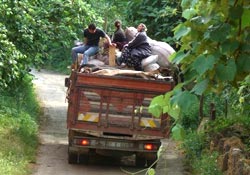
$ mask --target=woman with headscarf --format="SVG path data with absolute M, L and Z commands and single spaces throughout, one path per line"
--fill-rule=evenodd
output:
M 146 32 L 147 28 L 146 28 L 145 24 L 142 23 L 138 25 L 137 30 L 138 31 L 134 39 L 130 41 L 127 45 L 124 46 L 124 49 L 120 58 L 117 58 L 116 61 L 117 65 L 122 65 L 120 64 L 125 63 L 128 67 L 132 67 L 136 70 L 140 70 L 141 72 L 142 68 L 141 61 L 146 58 L 150 56 L 152 53 L 151 54 L 151 49 L 149 44 L 148 39 Z

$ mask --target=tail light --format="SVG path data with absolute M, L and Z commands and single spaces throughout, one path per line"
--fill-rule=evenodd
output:
M 81 145 L 86 146 L 90 144 L 88 143 L 90 143 L 88 139 L 82 139 L 81 141 Z
M 77 139 L 76 142 L 77 145 L 86 146 L 90 145 L 90 143 L 89 139 Z
M 147 143 L 145 144 L 144 145 L 144 149 L 147 150 L 157 150 L 158 149 L 157 145 L 155 145 L 151 143 Z

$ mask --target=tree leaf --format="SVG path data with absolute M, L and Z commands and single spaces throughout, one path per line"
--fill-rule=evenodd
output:
M 191 8 L 189 9 L 187 9 L 182 12 L 182 17 L 184 17 L 186 19 L 191 19 L 196 13 L 195 9 Z
M 189 68 L 185 69 L 187 70 L 183 70 L 184 74 L 184 78 L 185 82 L 186 83 L 190 81 L 191 81 L 198 76 L 197 73 L 198 72 L 193 69 Z M 191 68 L 191 65 L 190 66 Z
M 165 112 L 169 111 L 168 110 L 169 103 L 169 99 L 166 99 L 167 95 L 166 98 L 164 95 L 160 95 L 155 97 L 151 100 L 148 110 L 149 114 L 150 112 L 153 116 L 158 117 L 160 117 L 162 115 L 163 111 L 164 108 Z
M 243 13 L 243 7 L 239 5 L 237 6 L 232 6 L 229 10 L 229 17 L 233 20 L 240 19 Z
M 178 25 L 175 29 L 174 36 L 174 38 L 178 40 L 182 37 L 188 34 L 191 30 L 190 28 L 185 26 L 184 24 L 182 24 Z
M 192 65 L 192 66 L 200 75 L 204 74 L 207 70 L 212 69 L 213 69 L 214 65 L 215 64 L 217 60 L 214 55 L 210 55 L 208 56 L 201 54 L 203 55 L 198 56 L 198 57 Z
M 148 175 L 155 175 L 155 170 L 152 168 L 150 168 L 147 172 Z
M 250 56 L 246 54 L 242 54 L 238 59 L 236 63 L 237 63 L 237 70 L 240 72 L 250 72 Z
M 186 91 L 182 91 L 178 93 L 171 98 L 171 104 L 175 104 L 179 106 L 181 110 L 181 111 L 185 112 L 189 111 L 190 108 L 192 108 L 192 105 L 196 104 L 198 101 L 197 97 L 193 94 L 189 93 L 191 92 Z
M 194 8 L 196 3 L 197 3 L 198 0 L 182 0 L 181 3 L 181 7 L 184 9 L 190 7 Z
M 242 29 L 243 29 L 248 26 L 250 26 L 250 17 L 249 19 L 250 13 L 250 9 L 246 9 L 245 7 L 243 12 L 242 19 Z
M 150 104 L 149 108 L 148 109 L 149 114 L 150 113 L 154 116 L 158 118 L 161 116 L 162 112 L 163 111 L 161 106 L 158 104 Z
M 207 36 L 207 33 L 209 37 L 210 35 L 210 39 L 217 42 L 223 42 L 228 38 L 226 37 L 230 34 L 231 26 L 227 23 L 226 23 L 222 25 L 221 24 L 213 27 L 208 31 L 209 33 L 206 32 L 204 35 Z
M 250 75 L 247 76 L 247 78 L 246 76 L 244 80 L 245 82 L 249 87 L 250 83 Z
M 168 112 L 168 113 L 171 117 L 175 119 L 176 122 L 179 118 L 180 116 L 180 108 L 176 105 L 175 105 L 171 107 L 170 108 Z
M 219 79 L 223 81 L 233 81 L 235 77 L 237 69 L 236 66 L 235 61 L 233 59 L 229 59 L 231 60 L 228 60 L 227 65 L 225 65 L 221 64 L 221 63 L 217 65 L 216 70 L 216 74 Z
M 192 92 L 198 95 L 202 95 L 206 89 L 208 85 L 209 81 L 210 80 L 206 79 L 196 84 L 191 91 Z
M 178 140 L 183 140 L 185 136 L 185 131 L 183 127 L 179 124 L 176 124 L 172 129 L 172 135 L 173 139 Z
M 175 55 L 172 61 L 174 63 L 178 64 L 189 54 L 186 54 L 182 51 L 178 51 L 180 52 L 174 53 Z
M 235 40 L 231 42 L 230 40 L 227 40 L 220 45 L 220 49 L 222 53 L 232 53 L 238 48 L 240 43 L 239 42 Z

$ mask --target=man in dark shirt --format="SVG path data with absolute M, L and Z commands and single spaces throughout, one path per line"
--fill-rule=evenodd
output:
M 116 20 L 114 24 L 116 28 L 116 32 L 115 30 L 113 38 L 112 41 L 112 43 L 115 43 L 115 46 L 121 51 L 123 47 L 127 42 L 125 34 L 123 29 L 122 28 L 122 24 L 120 20 Z
M 90 24 L 86 30 L 85 28 L 83 32 L 84 38 L 84 44 L 79 46 L 73 47 L 72 50 L 72 60 L 73 64 L 76 62 L 77 58 L 77 54 L 79 53 L 83 54 L 83 58 L 80 64 L 80 66 L 88 63 L 89 57 L 95 55 L 99 50 L 99 44 L 100 38 L 106 38 L 108 42 L 109 45 L 113 45 L 109 37 L 103 30 L 96 28 L 95 24 Z

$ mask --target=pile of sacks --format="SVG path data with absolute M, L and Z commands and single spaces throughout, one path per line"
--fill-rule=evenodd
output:
M 156 70 L 160 68 L 160 65 L 158 64 L 159 56 L 157 55 L 152 55 L 142 60 L 142 65 L 143 71 L 147 72 L 151 72 Z M 122 54 L 120 51 L 116 51 L 116 57 L 121 57 L 121 53 Z
M 142 66 L 144 71 L 147 72 L 151 72 L 156 70 L 160 68 L 160 65 L 157 63 L 158 59 L 158 55 L 152 55 L 142 60 Z M 107 54 L 103 54 L 99 53 L 95 55 L 90 57 L 90 61 L 89 59 L 88 64 L 92 64 L 98 66 L 102 66 L 109 65 L 109 56 Z M 117 52 L 116 56 L 120 56 L 121 54 L 121 52 Z M 82 54 L 78 54 L 78 56 L 81 60 Z

